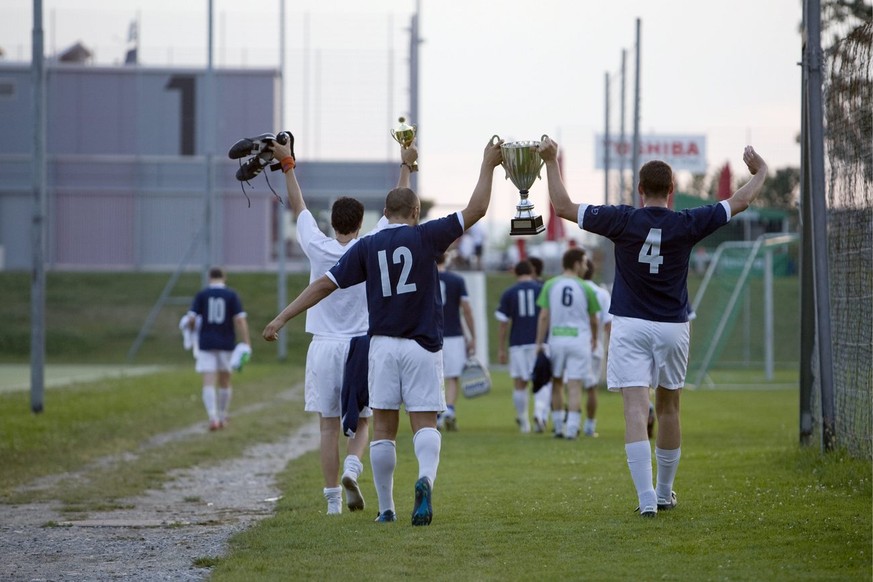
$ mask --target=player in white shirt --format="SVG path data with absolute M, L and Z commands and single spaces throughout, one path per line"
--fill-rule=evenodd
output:
M 587 395 L 586 410 L 587 417 L 585 421 L 583 432 L 586 436 L 596 437 L 597 388 L 600 382 L 605 351 L 611 327 L 612 317 L 609 311 L 611 301 L 610 293 L 604 288 L 593 283 L 594 265 L 592 259 L 586 258 L 586 271 L 582 279 L 594 290 L 601 308 L 598 315 L 597 347 L 592 351 L 591 374 L 586 380 L 584 386 Z
M 562 259 L 563 274 L 546 281 L 536 303 L 541 307 L 537 332 L 537 352 L 542 351 L 548 335 L 549 356 L 552 362 L 552 412 L 555 438 L 577 439 L 581 426 L 581 397 L 583 380 L 589 378 L 591 366 L 591 352 L 597 347 L 597 314 L 600 308 L 594 291 L 580 278 L 585 268 L 585 251 L 580 248 L 571 248 L 565 252 Z M 567 419 L 564 427 L 564 409 L 563 398 L 565 379 L 567 388 Z
M 352 511 L 364 509 L 365 504 L 358 482 L 363 470 L 362 458 L 368 446 L 370 408 L 366 407 L 359 413 L 358 428 L 347 441 L 342 477 L 339 476 L 339 445 L 341 430 L 341 389 L 351 338 L 366 335 L 368 328 L 366 292 L 362 284 L 335 293 L 307 312 L 305 330 L 313 336 L 307 353 L 304 389 L 305 411 L 318 413 L 320 418 L 320 455 L 324 481 L 323 493 L 327 501 L 327 514 L 340 514 L 342 510 L 341 491 L 345 490 L 347 507 Z M 294 170 L 293 139 L 292 135 L 287 144 L 273 143 L 274 158 L 282 160 L 290 209 L 297 221 L 297 239 L 310 262 L 310 281 L 317 279 L 335 264 L 357 241 L 363 218 L 364 207 L 357 199 L 343 196 L 334 201 L 331 210 L 331 224 L 336 237 L 330 237 L 321 232 L 314 216 L 307 208 Z
M 430 525 L 433 516 L 432 493 L 440 458 L 441 436 L 437 428 L 437 413 L 445 409 L 442 362 L 443 313 L 436 259 L 468 228 L 484 216 L 490 202 L 494 168 L 502 162 L 500 141 L 491 140 L 485 149 L 477 183 L 466 207 L 461 211 L 419 224 L 421 205 L 417 195 L 410 188 L 396 188 L 386 195 L 385 214 L 389 223 L 382 231 L 359 241 L 323 276 L 312 283 L 263 330 L 263 338 L 273 342 L 284 323 L 340 289 L 364 282 L 367 289 L 370 343 L 369 362 L 369 400 L 373 413 L 374 434 L 370 449 L 371 465 L 379 503 L 377 522 L 396 522 L 393 487 L 396 464 L 396 440 L 402 406 L 407 411 L 413 434 L 412 442 L 418 465 L 418 478 L 415 483 L 412 526 Z M 408 174 L 417 155 L 414 145 L 401 151 L 403 161 L 402 174 Z

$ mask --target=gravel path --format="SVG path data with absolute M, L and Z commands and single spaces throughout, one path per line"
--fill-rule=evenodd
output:
M 194 559 L 223 556 L 229 538 L 258 520 L 270 516 L 280 495 L 275 485 L 275 475 L 286 467 L 287 463 L 318 446 L 318 425 L 313 421 L 278 442 L 253 446 L 240 457 L 207 468 L 191 467 L 173 472 L 162 489 L 120 501 L 127 509 L 91 513 L 85 521 L 66 521 L 50 504 L 0 505 L 0 580 L 44 581 L 89 580 L 185 581 L 202 580 L 208 576 L 209 569 L 194 566 Z M 152 443 L 175 439 L 204 429 L 199 425 L 169 434 L 156 436 Z M 38 488 L 57 480 L 56 476 L 31 486 Z

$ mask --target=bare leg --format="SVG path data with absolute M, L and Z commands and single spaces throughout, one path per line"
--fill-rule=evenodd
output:
M 338 446 L 340 427 L 340 419 L 337 417 L 320 417 L 320 456 L 325 488 L 334 488 L 339 486 L 339 459 Z

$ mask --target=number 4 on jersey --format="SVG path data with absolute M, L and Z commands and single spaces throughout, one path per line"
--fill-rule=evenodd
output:
M 661 256 L 661 229 L 657 228 L 651 228 L 637 258 L 639 262 L 649 264 L 649 274 L 659 274 L 659 267 L 663 262 L 663 256 Z

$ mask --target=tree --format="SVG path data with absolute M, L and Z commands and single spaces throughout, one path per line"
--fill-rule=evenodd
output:
M 847 28 L 851 30 L 873 19 L 873 5 L 869 4 L 868 0 L 823 0 L 821 5 L 822 19 L 822 44 L 824 49 L 828 50 L 846 36 Z M 830 43 L 826 42 L 825 36 L 830 34 Z
M 770 208 L 776 208 L 795 211 L 797 198 L 799 194 L 800 176 L 800 168 L 792 167 L 786 167 L 777 170 L 766 179 L 757 200 L 757 204 Z

